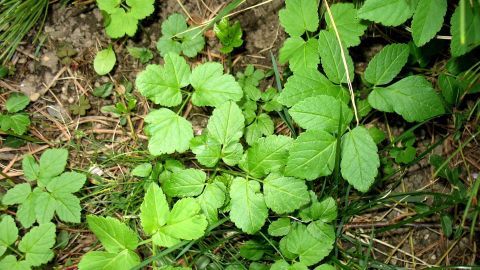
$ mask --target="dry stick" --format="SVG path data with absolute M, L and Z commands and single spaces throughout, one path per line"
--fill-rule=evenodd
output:
M 326 0 L 324 0 L 325 5 L 331 22 L 338 42 L 341 50 L 341 54 L 343 65 L 345 69 L 348 87 L 350 92 L 352 105 L 353 105 L 354 112 L 357 126 L 359 125 L 359 119 L 355 101 L 353 89 L 351 82 L 351 81 L 348 70 L 348 66 L 346 60 L 345 54 L 339 34 L 332 14 L 328 4 Z

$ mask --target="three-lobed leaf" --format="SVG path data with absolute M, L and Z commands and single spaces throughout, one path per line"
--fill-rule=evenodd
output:
M 291 36 L 300 36 L 306 31 L 313 32 L 317 30 L 319 23 L 317 1 L 307 0 L 286 0 L 285 5 L 286 7 L 279 12 L 279 19 L 281 24 L 285 29 L 286 32 Z
M 303 70 L 312 69 L 316 69 L 320 61 L 318 53 L 318 42 L 315 38 L 311 38 L 306 41 L 300 37 L 289 37 L 284 43 L 282 47 L 279 52 L 279 62 L 282 64 L 289 62 L 290 69 L 294 72 Z

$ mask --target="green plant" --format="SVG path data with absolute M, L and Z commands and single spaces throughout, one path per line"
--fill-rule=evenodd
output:
M 242 36 L 243 34 L 239 21 L 236 21 L 234 24 L 230 25 L 228 18 L 224 18 L 219 22 L 214 25 L 214 30 L 215 34 L 223 46 L 220 50 L 222 53 L 227 54 L 233 51 L 234 48 L 239 47 L 243 44 Z
M 21 93 L 12 93 L 7 100 L 5 104 L 5 109 L 7 110 L 7 114 L 0 114 L 0 129 L 6 132 L 10 130 L 17 135 L 21 135 L 25 133 L 27 129 L 30 124 L 30 118 L 26 113 L 20 112 L 27 107 L 30 102 L 29 98 L 25 95 Z
M 145 48 L 132 47 L 128 47 L 127 49 L 130 55 L 135 58 L 140 60 L 141 63 L 144 64 L 148 62 L 153 58 L 153 54 L 149 49 Z

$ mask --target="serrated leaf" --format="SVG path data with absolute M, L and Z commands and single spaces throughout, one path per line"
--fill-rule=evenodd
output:
M 65 149 L 48 149 L 41 155 L 39 163 L 39 180 L 46 180 L 45 183 L 47 183 L 49 179 L 56 176 L 61 174 L 65 169 L 67 163 L 68 155 L 68 151 Z
M 127 5 L 131 7 L 130 11 L 129 11 L 133 17 L 140 20 L 145 18 L 154 12 L 154 0 L 126 0 Z
M 337 218 L 337 206 L 335 200 L 331 197 L 325 197 L 322 201 L 318 201 L 315 194 L 314 195 L 315 199 L 310 206 L 301 210 L 299 214 L 303 222 L 308 222 L 314 220 L 319 220 L 325 222 L 331 222 Z
M 142 177 L 148 177 L 152 171 L 152 164 L 150 163 L 143 163 L 138 165 L 131 171 L 131 175 L 133 176 Z
M 56 202 L 54 197 L 53 197 L 47 192 L 41 192 L 38 196 L 36 200 L 35 211 L 36 218 L 39 224 L 43 224 L 51 221 L 54 215 Z
M 346 47 L 356 46 L 360 44 L 360 38 L 364 33 L 367 28 L 366 24 L 361 23 L 358 17 L 357 10 L 352 3 L 337 3 L 330 6 L 332 15 L 334 19 L 335 25 L 339 34 L 340 38 Z M 325 18 L 327 24 L 327 28 L 330 32 L 334 33 L 333 25 L 329 17 L 326 13 Z
M 302 133 L 294 142 L 290 150 L 285 171 L 285 175 L 292 176 L 309 180 L 313 180 L 321 176 L 326 176 L 331 174 L 334 167 L 336 148 L 336 138 L 324 131 L 312 130 L 308 130 Z
M 168 235 L 160 231 L 158 232 L 156 232 L 152 237 L 152 241 L 155 245 L 163 247 L 170 247 L 175 245 L 181 242 L 181 240 Z
M 272 135 L 259 139 L 248 149 L 239 165 L 245 172 L 255 177 L 262 177 L 267 175 L 268 173 L 280 171 L 285 165 L 288 157 L 288 152 L 292 145 L 293 138 L 280 135 Z
M 230 101 L 231 102 L 226 102 L 221 105 L 214 110 L 208 122 L 207 126 L 208 136 L 213 139 L 220 144 L 227 145 L 233 142 L 237 142 L 241 138 L 243 134 L 244 124 L 244 117 L 241 110 L 235 103 Z
M 85 254 L 82 259 L 78 265 L 79 270 L 126 270 L 132 268 L 140 263 L 140 257 L 134 252 L 126 249 L 118 253 L 112 253 L 101 251 L 91 251 Z
M 140 207 L 140 218 L 143 229 L 146 233 L 150 235 L 157 231 L 161 226 L 165 225 L 169 212 L 169 208 L 164 194 L 160 188 L 156 183 L 152 183 L 147 190 L 143 201 Z
M 294 73 L 294 75 L 288 78 L 287 82 L 284 87 L 284 89 L 280 94 L 278 100 L 283 105 L 290 107 L 307 98 L 319 95 L 326 95 L 338 98 L 346 103 L 349 102 L 349 96 L 345 89 L 340 86 L 332 84 L 329 80 L 316 69 L 309 69 L 304 71 Z
M 377 146 L 371 137 L 367 129 L 361 126 L 358 126 L 343 136 L 341 158 L 341 171 L 343 178 L 347 180 L 353 187 L 362 192 L 366 192 L 373 183 L 378 173 L 378 168 L 380 164 Z
M 10 95 L 5 104 L 5 107 L 9 113 L 15 113 L 20 111 L 26 108 L 26 107 L 30 102 L 30 101 L 29 97 L 22 93 L 19 93 L 15 92 L 11 94 Z
M 239 85 L 242 87 L 245 94 L 250 100 L 255 101 L 259 100 L 262 96 L 262 92 L 258 88 L 260 81 L 265 77 L 265 73 L 261 70 L 255 69 L 253 65 L 248 65 L 243 73 L 238 71 L 236 75 L 238 80 Z
M 353 114 L 350 108 L 343 102 L 330 96 L 322 95 L 308 98 L 298 103 L 291 108 L 289 112 L 295 122 L 301 127 L 308 130 L 322 130 L 331 133 L 337 133 L 339 129 L 339 123 L 341 124 L 341 133 L 347 128 L 353 118 Z M 340 123 L 340 119 L 342 119 L 341 123 Z
M 385 26 L 397 26 L 403 23 L 412 16 L 415 6 L 407 0 L 391 0 L 387 1 L 381 0 L 367 0 L 364 4 L 358 11 L 358 16 L 363 19 L 373 21 L 381 24 Z
M 197 239 L 203 236 L 205 231 L 208 224 L 206 217 L 202 214 L 200 214 L 201 209 L 200 206 L 196 200 L 192 198 L 183 198 L 175 203 L 167 219 L 166 225 L 160 228 L 159 231 L 169 236 L 180 239 L 188 240 L 192 240 Z
M 22 167 L 24 174 L 24 175 L 27 180 L 33 181 L 37 179 L 40 171 L 39 166 L 35 159 L 32 155 L 25 155 L 22 161 Z
M 13 218 L 8 215 L 4 215 L 0 223 L 0 256 L 2 256 L 8 246 L 12 245 L 17 239 L 18 237 L 18 229 Z
M 25 202 L 30 194 L 31 194 L 31 188 L 30 184 L 26 183 L 21 183 L 23 184 L 18 184 L 13 187 L 13 188 L 9 189 L 3 197 L 2 200 L 2 204 L 7 205 L 21 204 Z
M 27 129 L 30 124 L 30 120 L 28 115 L 23 113 L 16 113 L 18 114 L 10 115 L 1 115 L 0 113 L 0 129 L 4 131 L 12 130 L 15 134 L 20 135 L 24 134 L 27 130 Z
M 230 189 L 231 206 L 230 217 L 237 227 L 248 234 L 252 234 L 261 229 L 265 222 L 268 215 L 268 209 L 265 204 L 263 195 L 260 191 L 260 183 L 253 181 L 249 181 L 243 178 L 235 178 L 232 182 Z
M 411 26 L 412 30 L 412 36 L 416 46 L 421 47 L 433 38 L 437 32 L 441 29 L 447 9 L 447 0 L 420 0 L 416 7 Z
M 192 103 L 197 106 L 211 106 L 216 107 L 221 105 L 230 100 L 235 101 L 239 101 L 243 95 L 242 89 L 233 76 L 228 74 L 223 74 L 223 66 L 219 63 L 213 62 L 209 62 L 204 64 L 200 65 L 193 69 L 191 77 L 191 84 L 195 90 L 192 96 Z
M 25 260 L 32 266 L 38 266 L 45 263 L 49 261 L 53 258 L 54 254 L 51 249 L 55 243 L 55 225 L 52 223 L 45 223 L 31 229 L 28 233 L 24 235 L 18 246 L 18 248 L 21 252 L 25 253 Z
M 243 44 L 242 35 L 242 31 L 239 20 L 230 25 L 228 18 L 224 17 L 219 22 L 215 24 L 213 29 L 217 37 L 220 41 L 222 45 L 220 51 L 226 54 L 231 52 L 235 48 L 240 46 Z
M 208 183 L 205 188 L 202 194 L 197 197 L 197 200 L 203 212 L 206 217 L 209 224 L 212 224 L 218 221 L 218 209 L 222 207 L 225 202 L 226 186 L 221 182 L 216 182 L 212 183 Z
M 17 270 L 31 270 L 31 267 L 28 262 L 24 261 L 17 261 L 17 259 L 12 255 L 7 255 L 1 260 L 0 261 L 0 269 Z
M 124 8 L 117 7 L 119 8 L 114 9 L 112 13 L 110 13 L 110 19 L 108 24 L 105 28 L 107 35 L 114 39 L 123 37 L 123 36 L 127 35 L 131 37 L 135 35 L 137 28 L 138 21 L 131 12 L 125 12 Z M 98 74 L 101 75 L 103 74 Z
M 378 110 L 388 112 L 395 112 L 401 115 L 407 122 L 419 121 L 423 121 L 430 118 L 444 113 L 444 107 L 440 98 L 427 80 L 422 76 L 415 75 L 407 77 L 385 88 L 375 88 L 369 95 L 368 100 L 371 105 Z
M 136 233 L 130 228 L 125 224 L 116 219 L 109 217 L 103 217 L 88 215 L 87 217 L 87 221 L 89 228 L 96 236 L 100 241 L 105 249 L 109 252 L 114 253 L 120 252 L 126 249 L 135 250 L 138 245 L 138 237 Z
M 118 6 L 120 5 L 121 1 L 122 0 L 98 0 L 96 1 L 99 9 L 104 11 L 108 13 L 113 13 Z
M 246 128 L 245 136 L 246 142 L 250 145 L 251 145 L 258 139 L 263 136 L 273 135 L 274 131 L 274 123 L 272 119 L 267 114 L 263 113 L 262 113 Z
M 271 174 L 265 178 L 263 184 L 265 203 L 268 207 L 278 214 L 290 213 L 306 204 L 310 201 L 309 194 L 304 180 L 292 177 L 286 177 L 279 174 Z
M 194 137 L 190 142 L 190 147 L 196 158 L 201 164 L 207 167 L 214 167 L 222 156 L 222 149 L 221 144 L 215 141 L 204 134 L 204 135 Z
M 291 223 L 289 218 L 279 218 L 271 223 L 268 228 L 268 231 L 269 235 L 274 236 L 284 236 L 288 234 L 291 228 Z
M 111 46 L 106 49 L 99 51 L 96 55 L 94 61 L 94 69 L 98 75 L 105 75 L 109 73 L 113 68 L 116 62 L 116 58 L 115 53 L 112 48 Z
M 148 123 L 146 130 L 150 136 L 148 147 L 150 153 L 154 155 L 169 154 L 176 152 L 182 153 L 188 150 L 190 141 L 193 137 L 193 131 L 191 123 L 184 118 L 176 114 L 172 111 L 163 107 L 162 109 L 151 111 L 145 118 L 145 122 Z
M 173 173 L 170 177 L 164 181 L 162 187 L 165 194 L 171 197 L 189 197 L 199 195 L 202 191 L 205 185 L 206 175 L 204 171 L 190 168 Z
M 299 71 L 311 69 L 317 69 L 318 65 L 320 62 L 318 51 L 318 42 L 315 38 L 311 38 L 306 41 L 299 37 L 289 37 L 284 43 L 282 47 L 279 52 L 279 62 L 282 64 L 289 62 L 290 69 L 294 72 Z
M 317 30 L 319 23 L 317 1 L 307 0 L 286 0 L 285 3 L 286 8 L 281 10 L 279 13 L 280 24 L 284 27 L 286 32 L 291 36 L 300 36 L 306 31 L 313 32 Z
M 64 172 L 59 176 L 54 178 L 50 181 L 46 187 L 49 192 L 56 193 L 74 193 L 80 190 L 83 186 L 86 180 L 86 176 L 84 174 L 75 172 Z
M 140 93 L 157 104 L 165 106 L 176 106 L 180 104 L 182 100 L 181 88 L 186 87 L 190 81 L 190 69 L 184 58 L 173 53 L 169 53 L 163 57 L 165 62 L 164 66 L 154 65 L 148 65 L 145 71 L 141 72 L 137 77 L 136 81 L 136 85 Z
M 375 85 L 381 85 L 386 84 L 392 81 L 399 73 L 403 67 L 407 62 L 409 54 L 409 46 L 406 44 L 391 44 L 386 46 L 378 53 L 377 53 L 369 63 L 365 71 L 365 79 L 369 82 Z
M 140 60 L 141 63 L 144 64 L 148 62 L 152 59 L 153 59 L 153 54 L 148 48 L 134 47 L 127 47 L 128 53 L 133 57 L 139 60 Z
M 460 0 L 459 2 L 464 1 L 463 5 L 465 6 L 464 14 L 462 16 L 462 2 L 458 5 L 453 14 L 450 21 L 450 31 L 452 38 L 450 46 L 452 56 L 455 57 L 461 56 L 471 51 L 480 44 L 480 4 L 475 1 Z M 462 43 L 462 27 L 464 27 L 464 39 Z M 465 22 L 462 25 L 462 20 Z M 473 1 L 473 7 L 471 4 Z
M 65 222 L 80 223 L 81 217 L 81 211 L 80 200 L 75 196 L 69 193 L 60 193 L 52 195 L 56 198 L 56 206 L 55 210 L 58 216 L 61 220 Z
M 36 218 L 35 212 L 36 200 L 38 196 L 41 192 L 41 189 L 37 187 L 31 192 L 23 203 L 19 205 L 17 212 L 17 218 L 20 222 L 24 228 L 29 228 L 35 222 Z
M 346 73 L 341 54 L 341 48 L 335 35 L 335 34 L 328 31 L 322 30 L 319 34 L 319 40 L 318 38 L 319 46 L 318 48 L 321 59 L 321 63 L 324 71 L 328 78 L 333 82 L 338 84 L 343 83 L 347 83 L 347 78 Z M 348 72 L 350 80 L 353 80 L 354 70 L 353 66 L 353 62 L 344 44 L 342 44 L 348 69 Z

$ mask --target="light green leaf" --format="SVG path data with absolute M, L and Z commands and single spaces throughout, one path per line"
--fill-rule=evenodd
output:
M 131 175 L 133 176 L 142 177 L 148 177 L 152 171 L 152 167 L 151 163 L 143 163 L 138 165 L 131 171 Z
M 173 53 L 169 53 L 163 57 L 165 62 L 164 66 L 154 65 L 148 65 L 146 69 L 137 75 L 136 85 L 140 93 L 157 104 L 165 106 L 176 106 L 180 104 L 182 100 L 181 88 L 186 87 L 190 81 L 190 69 L 184 58 Z
M 331 222 L 337 218 L 337 206 L 335 201 L 332 197 L 328 197 L 324 198 L 321 202 L 318 202 L 315 194 L 313 194 L 315 200 L 312 199 L 312 203 L 309 207 L 305 208 L 300 211 L 299 215 L 304 222 L 308 222 L 314 220 L 319 220 L 325 222 Z
M 5 104 L 5 107 L 9 113 L 15 113 L 20 111 L 24 109 L 30 102 L 29 97 L 22 93 L 15 92 L 11 94 L 10 95 Z
M 213 29 L 217 38 L 219 39 L 222 45 L 221 52 L 227 54 L 233 51 L 233 49 L 242 45 L 243 44 L 242 35 L 242 31 L 239 20 L 232 24 L 230 24 L 228 18 L 224 17 L 219 22 L 215 24 Z
M 188 240 L 192 240 L 197 239 L 203 236 L 205 231 L 208 224 L 206 217 L 202 214 L 200 214 L 201 208 L 197 201 L 193 198 L 183 198 L 175 203 L 167 219 L 166 225 L 160 228 L 159 231 L 169 236 L 180 239 Z
M 126 249 L 135 250 L 138 245 L 138 237 L 136 233 L 130 228 L 125 224 L 116 219 L 109 217 L 100 217 L 91 215 L 87 215 L 87 222 L 90 229 L 96 236 L 100 241 L 105 249 L 109 252 L 114 253 L 120 252 Z
M 98 75 L 105 75 L 109 73 L 113 68 L 116 62 L 116 58 L 115 53 L 112 48 L 111 46 L 106 49 L 99 51 L 96 55 L 94 61 L 94 69 Z
M 306 31 L 313 32 L 317 30 L 319 23 L 317 1 L 307 0 L 286 0 L 285 2 L 286 8 L 281 10 L 279 13 L 280 24 L 284 27 L 286 32 L 291 36 L 300 36 Z
M 204 135 L 194 137 L 190 142 L 190 147 L 192 151 L 195 155 L 199 163 L 207 167 L 214 167 L 222 156 L 222 148 L 220 144 L 207 136 L 206 134 L 202 134 Z
M 264 138 L 258 139 L 247 151 L 244 155 L 239 165 L 247 173 L 255 177 L 262 177 L 267 175 L 268 173 L 280 171 L 285 165 L 288 157 L 288 152 L 292 145 L 293 138 L 280 135 L 271 135 Z
M 286 175 L 305 179 L 309 180 L 313 180 L 321 176 L 326 176 L 331 174 L 334 168 L 336 148 L 336 138 L 324 131 L 308 130 L 302 133 L 294 142 L 290 150 L 287 163 L 285 170 Z
M 226 145 L 237 142 L 241 138 L 243 134 L 244 124 L 244 117 L 241 110 L 235 103 L 230 101 L 224 103 L 213 111 L 212 115 L 209 120 L 207 126 L 208 136 L 213 139 L 220 144 Z
M 318 53 L 318 42 L 315 38 L 311 38 L 305 41 L 300 37 L 292 37 L 285 40 L 283 45 L 279 52 L 279 62 L 282 64 L 289 62 L 290 69 L 294 72 L 299 71 L 311 69 L 317 69 L 318 65 L 320 61 Z
M 0 224 L 0 256 L 2 256 L 8 246 L 12 245 L 17 239 L 18 237 L 18 229 L 13 218 L 8 215 L 4 215 Z
M 54 215 L 56 202 L 54 197 L 53 197 L 47 192 L 41 192 L 38 196 L 36 200 L 35 211 L 36 218 L 39 224 L 43 224 L 51 221 Z
M 241 72 L 237 72 L 236 76 L 238 80 L 239 85 L 244 89 L 245 94 L 250 100 L 254 101 L 258 101 L 261 97 L 262 93 L 258 87 L 261 80 L 265 77 L 265 73 L 261 70 L 255 69 L 253 65 L 248 65 L 243 73 Z
M 365 193 L 373 183 L 378 173 L 378 168 L 380 165 L 378 151 L 377 147 L 366 128 L 360 126 L 353 129 L 343 136 L 341 158 L 341 172 L 344 179 L 345 179 L 358 190 Z
M 304 180 L 292 177 L 286 177 L 279 174 L 272 173 L 264 179 L 263 186 L 265 204 L 271 209 L 278 214 L 290 213 L 304 205 L 310 202 L 309 194 Z
M 209 224 L 212 224 L 218 221 L 218 209 L 224 205 L 225 201 L 226 187 L 222 182 L 216 182 L 212 183 L 208 183 L 205 188 L 202 194 L 197 197 L 197 200 L 203 212 L 206 217 Z
M 209 62 L 200 65 L 193 69 L 191 77 L 191 84 L 195 90 L 192 96 L 192 103 L 197 106 L 211 106 L 216 107 L 221 105 L 230 100 L 235 101 L 239 101 L 243 95 L 242 89 L 233 76 L 228 74 L 223 74 L 223 66 L 219 63 L 213 62 Z
M 399 0 L 391 0 L 387 1 L 381 0 L 367 0 L 364 4 L 358 11 L 358 16 L 363 19 L 373 21 L 381 24 L 385 26 L 397 26 L 403 23 L 412 16 L 415 8 L 414 4 L 412 3 L 417 1 Z
M 334 19 L 335 25 L 339 34 L 340 38 L 346 47 L 356 46 L 360 44 L 360 38 L 364 33 L 367 28 L 366 24 L 361 23 L 358 17 L 357 10 L 352 3 L 337 3 L 330 6 L 332 15 Z M 330 32 L 334 33 L 333 25 L 328 14 L 325 14 L 325 19 L 327 24 L 327 28 Z
M 17 270 L 31 270 L 31 267 L 28 262 L 24 261 L 17 261 L 16 257 L 12 255 L 7 255 L 1 260 L 0 261 L 0 269 Z
M 294 73 L 294 75 L 288 78 L 287 82 L 284 87 L 284 89 L 280 94 L 278 100 L 283 105 L 290 107 L 307 98 L 319 95 L 328 95 L 340 99 L 346 103 L 349 102 L 349 95 L 345 89 L 340 86 L 332 84 L 329 80 L 316 69 L 309 69 L 304 71 Z
M 53 193 L 74 193 L 80 190 L 83 186 L 86 180 L 86 176 L 84 174 L 75 172 L 64 172 L 59 176 L 54 178 L 49 182 L 47 186 L 47 190 Z
M 231 143 L 223 147 L 221 153 L 222 159 L 227 165 L 232 166 L 236 165 L 241 160 L 243 153 L 243 148 L 242 144 L 238 143 Z
M 284 236 L 288 234 L 291 228 L 291 223 L 289 218 L 279 218 L 271 223 L 268 228 L 268 231 L 269 235 L 274 236 Z
M 110 14 L 113 13 L 120 4 L 121 2 L 121 0 L 98 0 L 96 1 L 99 9 L 104 11 Z
M 25 259 L 29 265 L 34 266 L 38 266 L 42 264 L 46 263 L 51 260 L 55 256 L 51 249 L 55 243 L 55 233 L 56 229 L 54 223 L 45 223 L 31 229 L 28 233 L 24 235 L 18 246 L 18 248 L 21 252 L 25 253 Z
M 140 20 L 145 18 L 154 12 L 154 0 L 126 0 L 127 6 L 128 4 L 131 8 L 129 12 L 135 18 Z
M 173 173 L 170 178 L 169 178 L 164 181 L 162 186 L 165 194 L 171 197 L 189 197 L 199 195 L 202 191 L 205 185 L 206 175 L 204 171 L 196 169 L 191 168 L 189 169 L 182 170 Z
M 128 53 L 134 58 L 139 59 L 142 64 L 146 64 L 148 62 L 152 59 L 153 59 L 153 54 L 148 48 L 138 47 L 127 47 Z
M 336 270 L 336 268 L 335 267 L 328 264 L 323 264 L 318 266 L 313 270 Z
M 459 2 L 464 2 L 465 9 L 462 17 L 462 4 L 459 4 L 455 10 L 451 18 L 450 23 L 451 24 L 450 31 L 452 38 L 450 46 L 452 56 L 455 57 L 461 56 L 469 52 L 479 45 L 480 45 L 480 4 L 476 1 L 459 0 Z M 464 27 L 464 40 L 462 43 L 462 27 Z M 464 24 L 462 24 L 462 19 L 464 20 Z M 473 7 L 471 4 L 473 1 Z
M 168 235 L 160 231 L 159 231 L 152 236 L 152 240 L 155 245 L 162 247 L 170 247 L 175 245 L 181 242 L 181 240 Z
M 0 123 L 1 127 L 0 128 L 5 131 L 10 130 L 12 130 L 15 134 L 20 135 L 24 134 L 27 130 L 27 129 L 30 124 L 30 120 L 28 115 L 23 113 L 16 113 L 18 114 L 10 115 L 1 115 L 0 113 Z
M 402 116 L 407 122 L 419 121 L 423 121 L 430 118 L 444 113 L 444 107 L 440 98 L 432 87 L 431 83 L 422 76 L 409 76 L 385 88 L 375 88 L 370 94 L 367 101 L 375 108 L 381 111 L 390 112 L 394 111 Z
M 48 149 L 42 154 L 40 158 L 39 175 L 39 180 L 45 180 L 45 185 L 49 181 L 49 177 L 50 178 L 60 175 L 65 169 L 67 163 L 68 155 L 68 151 L 65 149 Z
M 273 135 L 274 131 L 274 123 L 270 116 L 265 113 L 262 113 L 246 128 L 245 136 L 246 142 L 250 145 L 251 145 L 258 139 L 263 136 Z
M 437 32 L 441 29 L 447 9 L 447 0 L 420 0 L 416 8 L 414 16 L 413 14 L 412 27 L 412 36 L 416 46 L 421 47 L 433 38 Z
M 9 189 L 2 199 L 2 204 L 7 205 L 21 204 L 25 202 L 30 194 L 31 194 L 31 188 L 30 184 L 26 183 L 21 183 L 23 184 L 18 184 L 13 187 L 13 188 Z
M 17 212 L 17 220 L 19 220 L 23 227 L 26 228 L 30 227 L 34 223 L 36 219 L 35 210 L 37 197 L 38 197 L 40 193 L 42 193 L 41 189 L 37 187 L 28 196 L 24 202 L 20 205 L 19 206 Z
M 36 161 L 34 157 L 31 155 L 25 155 L 22 161 L 22 167 L 24 174 L 24 175 L 27 180 L 33 181 L 37 179 L 39 174 L 39 165 Z
M 156 183 L 152 183 L 147 190 L 143 201 L 140 207 L 140 218 L 143 229 L 148 235 L 150 235 L 157 231 L 161 226 L 165 225 L 169 212 L 169 208 L 164 194 L 160 188 Z
M 189 143 L 193 136 L 193 131 L 191 123 L 184 118 L 176 114 L 172 111 L 163 107 L 162 109 L 151 111 L 145 118 L 145 122 L 148 123 L 146 130 L 151 137 L 149 140 L 148 149 L 152 155 L 170 154 L 176 151 L 180 153 L 185 152 L 189 147 Z
M 108 26 L 107 24 L 105 30 L 107 35 L 114 39 L 123 37 L 123 36 L 127 35 L 131 37 L 134 36 L 137 30 L 138 19 L 135 18 L 131 12 L 126 13 L 123 8 L 117 7 L 110 15 L 110 20 Z M 104 74 L 99 74 L 102 75 Z
M 69 193 L 54 193 L 53 195 L 56 200 L 56 206 L 55 210 L 58 216 L 61 220 L 65 222 L 80 223 L 81 217 L 81 208 L 79 199 L 75 196 Z
M 80 262 L 78 266 L 79 270 L 128 270 L 132 268 L 140 263 L 140 257 L 134 252 L 126 249 L 118 253 L 112 253 L 101 251 L 91 251 L 85 254 Z
M 198 53 L 202 51 L 205 45 L 205 41 L 203 33 L 201 28 L 189 28 L 185 33 L 181 34 L 179 34 L 179 36 L 183 41 L 181 45 L 182 50 L 184 55 L 188 57 L 193 57 L 197 56 Z
M 260 183 L 253 181 L 249 181 L 243 178 L 237 178 L 233 179 L 230 189 L 231 204 L 230 217 L 237 227 L 248 234 L 252 234 L 261 229 L 265 222 L 268 215 L 268 209 L 265 204 L 263 195 L 260 191 Z
M 308 98 L 298 103 L 291 108 L 289 112 L 295 122 L 301 127 L 308 130 L 322 130 L 331 133 L 337 133 L 339 129 L 340 118 L 341 116 L 341 134 L 347 128 L 353 118 L 353 114 L 350 108 L 343 102 L 330 96 L 322 95 Z
M 343 83 L 347 83 L 347 78 L 346 73 L 341 54 L 341 48 L 336 37 L 334 33 L 328 31 L 322 30 L 319 34 L 319 46 L 318 48 L 321 59 L 321 63 L 324 71 L 328 78 L 333 82 L 338 84 Z M 354 70 L 353 66 L 353 62 L 347 50 L 345 45 L 342 44 L 348 69 L 349 78 L 353 81 Z
M 407 62 L 409 54 L 409 46 L 406 44 L 391 44 L 386 46 L 377 54 L 373 58 L 369 63 L 365 71 L 365 79 L 369 82 L 376 85 L 381 85 L 386 84 L 392 81 L 399 73 L 403 67 Z

